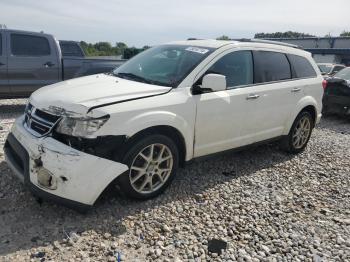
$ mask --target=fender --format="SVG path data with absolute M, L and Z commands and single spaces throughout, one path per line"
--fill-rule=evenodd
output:
M 109 131 L 109 135 L 122 135 L 126 135 L 127 137 L 131 137 L 140 132 L 146 129 L 151 127 L 162 126 L 168 126 L 178 130 L 183 137 L 186 147 L 186 153 L 185 160 L 187 161 L 193 157 L 193 152 L 194 130 L 190 123 L 192 122 L 180 115 L 169 111 L 161 111 L 154 111 L 144 112 L 133 116 L 119 115 L 121 117 L 111 118 L 112 122 L 107 122 L 106 130 L 110 130 L 114 130 L 113 134 Z M 117 125 L 119 121 L 123 123 L 122 127 Z M 188 117 L 189 115 L 190 119 L 194 119 L 189 112 Z M 113 128 L 110 126 L 118 126 L 118 128 Z
M 298 114 L 306 107 L 308 106 L 312 106 L 315 108 L 316 112 L 315 119 L 317 119 L 319 118 L 319 114 L 317 105 L 317 101 L 311 96 L 306 96 L 299 100 L 299 101 L 296 106 L 294 111 L 292 111 L 289 118 L 286 122 L 285 127 L 283 134 L 284 135 L 288 135 L 291 127 Z

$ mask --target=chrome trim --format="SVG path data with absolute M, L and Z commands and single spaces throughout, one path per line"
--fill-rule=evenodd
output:
M 291 88 L 291 92 L 297 92 L 301 91 L 301 88 L 297 87 L 296 87 L 292 89 Z
M 256 94 L 249 94 L 246 98 L 247 100 L 258 99 L 260 96 Z
M 51 122 L 38 116 L 36 113 L 37 109 L 32 105 L 30 105 L 26 108 L 25 115 L 25 116 L 23 124 L 24 127 L 29 133 L 38 138 L 46 136 L 50 134 L 62 117 L 58 116 L 57 115 L 58 119 L 54 122 Z M 32 123 L 36 124 L 40 130 L 40 125 L 44 129 L 48 129 L 48 131 L 41 133 L 40 133 L 36 131 L 32 128 Z

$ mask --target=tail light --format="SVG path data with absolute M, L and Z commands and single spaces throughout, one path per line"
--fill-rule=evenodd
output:
M 328 84 L 327 80 L 323 80 L 322 83 L 322 84 L 324 91 L 327 87 L 327 83 Z

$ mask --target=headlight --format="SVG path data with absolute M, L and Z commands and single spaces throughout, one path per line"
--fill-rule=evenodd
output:
M 98 118 L 92 118 L 84 119 L 65 117 L 60 121 L 56 129 L 56 132 L 63 134 L 79 137 L 90 138 L 95 138 L 94 133 L 100 129 L 109 118 L 109 115 L 108 115 Z

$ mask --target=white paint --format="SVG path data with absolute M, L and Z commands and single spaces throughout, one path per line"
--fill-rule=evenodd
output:
M 203 77 L 202 84 L 202 88 L 205 88 L 210 89 L 215 92 L 220 91 L 226 90 L 227 85 L 226 78 L 224 75 L 216 74 L 207 74 Z
M 317 109 L 317 121 L 320 117 L 322 106 L 322 77 L 317 66 L 309 53 L 298 49 L 282 46 L 258 43 L 217 41 L 213 40 L 202 40 L 200 41 L 184 41 L 177 44 L 205 47 L 214 47 L 218 48 L 199 64 L 183 81 L 178 87 L 165 94 L 111 105 L 92 110 L 87 116 L 110 115 L 110 119 L 96 132 L 96 136 L 125 135 L 130 137 L 147 128 L 162 125 L 173 127 L 183 136 L 186 146 L 186 160 L 205 155 L 254 143 L 263 140 L 288 134 L 293 121 L 301 110 L 310 104 Z M 48 192 L 62 197 L 87 204 L 93 204 L 105 187 L 117 177 L 128 169 L 126 165 L 97 157 L 76 150 L 49 137 L 35 138 L 25 131 L 20 117 L 15 123 L 12 133 L 29 152 L 31 159 L 42 157 L 44 167 L 58 177 L 63 175 L 69 179 L 65 182 L 58 179 L 57 189 Z M 191 87 L 213 63 L 226 54 L 239 50 L 264 50 L 284 52 L 302 56 L 308 59 L 317 73 L 318 77 L 248 86 L 243 88 L 207 93 L 200 95 L 192 95 Z M 169 87 L 156 86 L 122 79 L 106 75 L 95 75 L 67 81 L 43 88 L 33 94 L 30 100 L 36 108 L 47 110 L 51 107 L 59 107 L 86 117 L 88 109 L 93 106 L 151 95 L 161 94 L 169 91 Z M 37 185 L 36 171 L 30 173 L 30 180 Z M 259 99 L 246 99 L 251 95 L 257 95 Z M 301 92 L 292 92 L 293 88 L 298 88 Z
M 29 166 L 31 183 L 43 190 L 54 195 L 89 205 L 93 205 L 106 186 L 111 182 L 119 175 L 128 170 L 126 165 L 90 155 L 76 150 L 57 141 L 50 137 L 37 138 L 28 133 L 23 126 L 23 117 L 19 117 L 14 124 L 11 132 L 28 152 L 30 157 L 30 161 Z M 47 189 L 39 185 L 37 175 L 37 168 L 35 168 L 34 159 L 38 159 L 40 156 L 43 163 L 43 167 L 52 173 L 57 183 L 57 189 L 53 190 Z M 62 181 L 61 176 L 67 177 L 67 181 Z

